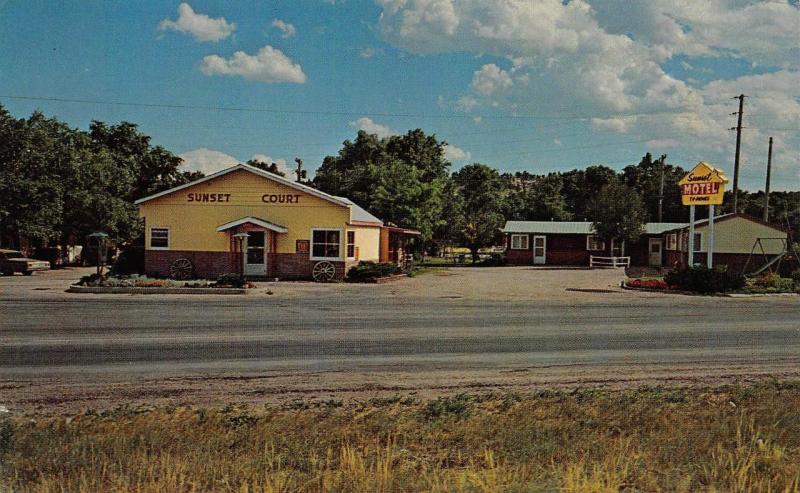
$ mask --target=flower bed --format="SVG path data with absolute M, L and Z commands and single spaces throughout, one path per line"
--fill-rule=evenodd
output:
M 663 290 L 667 290 L 671 288 L 664 280 L 660 279 L 633 279 L 626 282 L 625 286 L 627 287 L 644 289 Z
M 255 288 L 253 283 L 242 281 L 238 275 L 233 275 L 227 274 L 219 277 L 216 281 L 204 280 L 183 281 L 170 279 L 158 279 L 140 275 L 122 276 L 99 276 L 95 274 L 89 276 L 85 276 L 80 279 L 76 285 L 90 287 L 129 288 Z

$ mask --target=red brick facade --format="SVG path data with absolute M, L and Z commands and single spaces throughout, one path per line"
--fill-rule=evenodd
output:
M 604 250 L 592 251 L 587 250 L 587 234 L 545 234 L 535 236 L 546 236 L 546 245 L 545 264 L 571 266 L 588 266 L 590 262 L 590 256 L 612 256 L 610 242 L 606 242 Z M 649 261 L 649 238 L 660 238 L 660 236 L 645 235 L 634 244 L 625 246 L 625 256 L 631 256 L 631 265 L 647 266 Z M 528 265 L 533 264 L 533 256 L 532 247 L 534 234 L 528 234 L 529 239 L 528 244 L 529 248 L 525 250 L 511 249 L 511 234 L 506 234 L 506 260 L 508 265 Z
M 237 274 L 241 271 L 240 267 L 241 257 L 239 253 L 224 252 L 180 251 L 168 250 L 146 250 L 145 255 L 145 271 L 147 275 L 159 277 L 169 277 L 171 263 L 180 258 L 188 258 L 194 267 L 193 277 L 203 279 L 214 279 L 223 274 L 233 273 Z M 267 253 L 267 277 L 291 280 L 312 280 L 312 270 L 316 261 L 312 261 L 307 253 L 302 254 L 282 253 Z M 342 261 L 332 261 L 336 268 L 335 280 L 343 280 L 346 273 L 346 264 Z
M 194 268 L 193 277 L 198 278 L 214 279 L 222 274 L 231 273 L 238 273 L 236 258 L 237 254 L 226 252 L 177 251 L 172 250 L 145 250 L 145 273 L 152 276 L 163 277 L 169 277 L 170 267 L 174 261 L 180 258 L 185 258 L 190 260 Z

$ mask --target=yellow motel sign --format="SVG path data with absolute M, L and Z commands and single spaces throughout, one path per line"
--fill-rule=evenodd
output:
M 724 196 L 724 187 L 729 181 L 722 170 L 715 168 L 705 162 L 700 162 L 681 180 L 677 183 L 681 187 L 682 201 L 683 205 L 722 205 Z

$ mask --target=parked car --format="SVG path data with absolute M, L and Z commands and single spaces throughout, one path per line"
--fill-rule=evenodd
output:
M 12 250 L 0 249 L 0 271 L 4 275 L 12 275 L 16 272 L 20 272 L 25 275 L 30 275 L 36 271 L 50 270 L 50 263 L 46 261 L 37 260 L 25 257 L 20 251 Z

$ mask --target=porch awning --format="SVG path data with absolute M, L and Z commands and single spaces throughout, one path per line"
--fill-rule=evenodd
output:
M 250 216 L 248 216 L 224 224 L 218 227 L 216 231 L 221 232 L 248 223 L 253 224 L 278 233 L 287 233 L 288 229 L 284 226 L 279 225 L 265 220 Z

